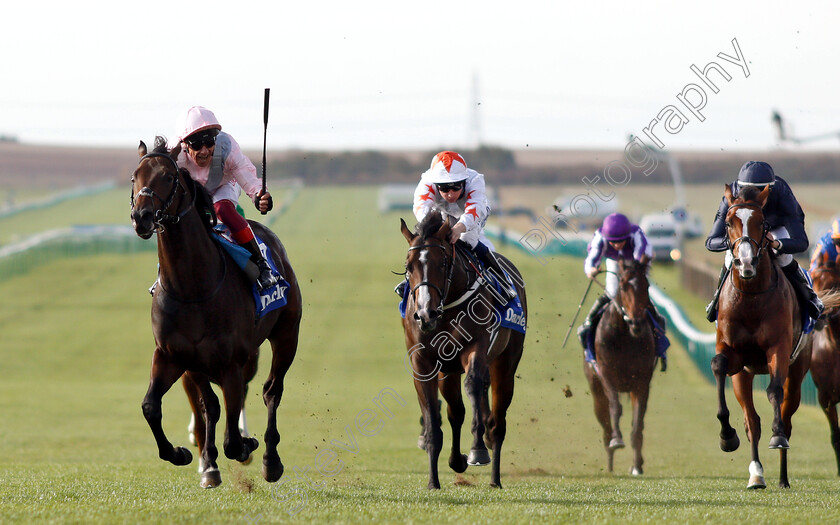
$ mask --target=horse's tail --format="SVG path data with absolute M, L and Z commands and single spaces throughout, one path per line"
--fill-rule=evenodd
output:
M 822 290 L 817 294 L 820 299 L 823 303 L 826 310 L 835 309 L 840 307 L 840 289 L 834 289 Z

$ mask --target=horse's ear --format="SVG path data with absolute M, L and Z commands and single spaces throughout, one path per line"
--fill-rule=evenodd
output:
M 416 234 L 412 233 L 408 228 L 404 220 L 401 217 L 401 231 L 404 237 L 405 237 L 409 244 L 411 244 L 416 236 Z
M 436 231 L 435 237 L 442 239 L 447 239 L 451 231 L 451 227 L 448 220 L 445 220 L 437 232 Z
M 769 196 L 770 190 L 770 186 L 768 185 L 762 190 L 758 197 L 758 201 L 759 205 L 763 208 L 766 203 Z
M 181 150 L 181 145 L 179 142 L 171 151 L 170 149 L 169 155 L 172 160 L 177 162 L 178 155 L 180 154 Z
M 725 184 L 725 192 L 724 192 L 727 202 L 731 207 L 732 203 L 733 205 L 734 199 L 731 188 L 729 184 Z
M 141 158 L 147 154 L 147 147 L 143 141 L 141 140 L 138 147 L 138 153 Z

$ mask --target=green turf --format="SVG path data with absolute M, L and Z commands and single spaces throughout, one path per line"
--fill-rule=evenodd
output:
M 529 328 L 502 456 L 502 491 L 489 488 L 489 468 L 471 467 L 461 476 L 447 468 L 449 428 L 444 424 L 445 449 L 440 461 L 442 491 L 427 491 L 427 456 L 416 447 L 419 410 L 410 376 L 404 365 L 405 349 L 393 289 L 405 256 L 405 241 L 399 233 L 399 214 L 377 215 L 374 190 L 367 188 L 304 188 L 292 207 L 274 223 L 301 280 L 305 306 L 299 354 L 288 376 L 280 410 L 281 454 L 287 470 L 281 484 L 269 485 L 259 476 L 265 413 L 259 393 L 270 356 L 266 346 L 248 400 L 250 430 L 262 441 L 253 465 L 244 466 L 221 459 L 223 485 L 213 490 L 199 489 L 195 464 L 178 468 L 160 460 L 139 406 L 147 386 L 152 349 L 147 288 L 155 278 L 155 253 L 84 257 L 49 262 L 27 274 L 0 282 L 0 416 L 0 523 L 242 523 L 255 522 L 387 523 L 630 523 L 824 523 L 840 521 L 836 469 L 823 414 L 814 407 L 802 407 L 795 417 L 790 456 L 791 490 L 777 489 L 778 453 L 765 449 L 770 433 L 766 427 L 760 448 L 769 487 L 764 491 L 746 491 L 749 454 L 739 407 L 730 393 L 728 401 L 743 447 L 730 455 L 718 450 L 715 392 L 680 349 L 672 347 L 669 372 L 654 376 L 645 432 L 645 476 L 630 477 L 631 450 L 617 451 L 614 475 L 606 472 L 605 456 L 582 370 L 582 355 L 573 335 L 566 348 L 559 348 L 585 287 L 580 259 L 552 258 L 545 266 L 512 248 L 499 247 L 519 265 L 529 287 Z M 164 427 L 174 444 L 186 445 L 187 402 L 179 384 L 164 399 Z M 657 266 L 652 276 L 668 293 L 679 293 L 674 270 Z M 356 420 L 376 412 L 382 427 L 370 436 L 362 435 Z M 755 394 L 765 427 L 772 420 L 764 392 Z M 701 309 L 703 302 L 684 294 L 678 299 L 686 311 Z M 405 404 L 386 396 L 385 412 L 374 400 L 390 388 Z M 630 408 L 626 402 L 622 428 L 628 443 Z

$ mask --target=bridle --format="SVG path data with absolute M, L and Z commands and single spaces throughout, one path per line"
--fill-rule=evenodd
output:
M 741 260 L 736 255 L 736 249 L 742 242 L 746 241 L 755 247 L 754 255 L 751 261 L 752 266 L 756 266 L 764 250 L 766 250 L 768 244 L 767 233 L 769 230 L 768 222 L 764 220 L 762 229 L 761 242 L 757 241 L 748 235 L 744 235 L 732 242 L 729 250 L 733 260 L 733 264 L 737 267 L 741 265 Z M 737 203 L 730 206 L 729 210 L 740 208 L 748 208 L 756 210 L 763 213 L 760 205 L 753 203 Z M 726 224 L 726 230 L 730 229 L 728 220 Z
M 159 200 L 162 204 L 161 208 L 155 209 L 153 222 L 155 227 L 155 231 L 161 233 L 165 231 L 164 224 L 175 224 L 179 223 L 181 218 L 185 216 L 195 204 L 196 192 L 192 191 L 192 200 L 186 208 L 176 215 L 171 215 L 166 212 L 172 205 L 178 190 L 181 187 L 179 175 L 180 171 L 176 161 L 166 154 L 153 152 L 148 153 L 141 157 L 138 165 L 148 158 L 164 158 L 170 162 L 174 168 L 172 188 L 166 199 L 163 198 L 148 186 L 144 186 L 136 195 L 138 197 L 148 197 Z M 132 184 L 130 200 L 131 211 L 135 209 L 135 202 L 134 185 Z
M 440 302 L 436 310 L 441 315 L 446 308 L 444 305 L 451 285 L 454 269 L 454 254 L 450 256 L 446 247 L 444 244 L 430 243 L 432 244 L 424 244 L 416 246 L 411 246 L 408 250 L 409 252 L 429 248 L 440 248 L 444 254 L 446 279 L 443 290 L 435 284 L 427 280 L 422 281 L 413 287 L 411 291 L 412 298 L 416 301 L 416 292 L 420 287 L 425 286 L 434 289 L 440 297 Z
M 619 311 L 623 318 L 624 322 L 631 326 L 635 323 L 634 319 L 629 315 L 626 309 L 620 300 L 621 296 L 621 284 L 619 284 L 619 290 L 611 301 Z M 627 279 L 628 282 L 639 277 L 634 275 Z M 638 270 L 630 270 L 633 271 L 646 271 L 645 267 Z M 629 270 L 625 269 L 625 273 Z

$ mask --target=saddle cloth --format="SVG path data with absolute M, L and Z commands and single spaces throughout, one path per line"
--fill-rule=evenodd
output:
M 252 294 L 255 304 L 255 312 L 257 320 L 272 311 L 287 305 L 286 292 L 290 285 L 284 278 L 274 287 L 268 288 L 260 292 L 254 282 L 252 286 Z M 218 224 L 214 229 L 214 238 L 231 256 L 240 268 L 244 271 L 250 261 L 250 252 L 233 241 L 229 230 L 224 224 Z M 257 243 L 270 266 L 275 274 L 280 274 L 274 261 L 271 251 L 259 237 L 255 235 Z

